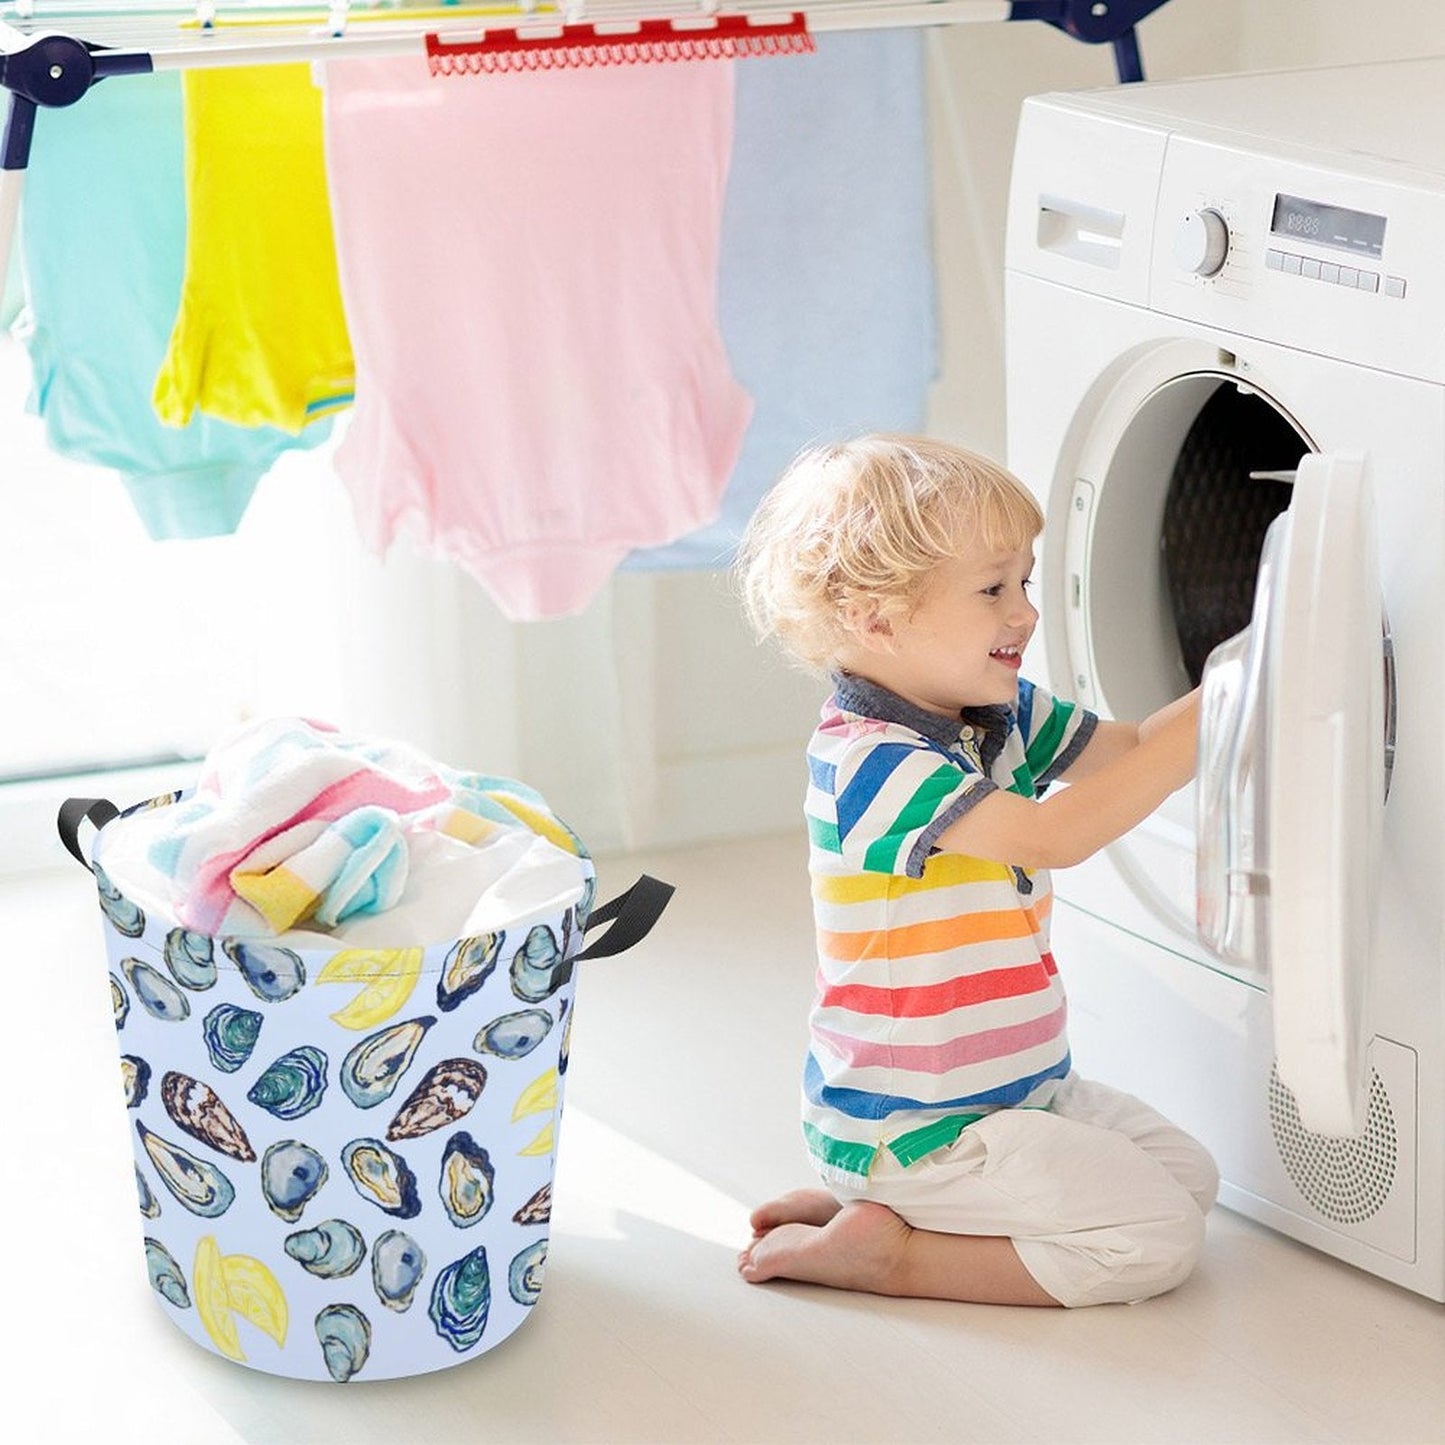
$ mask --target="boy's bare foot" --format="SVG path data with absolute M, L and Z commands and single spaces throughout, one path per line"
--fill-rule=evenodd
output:
M 885 1205 L 863 1200 L 841 1205 L 822 1190 L 798 1190 L 760 1207 L 752 1216 L 755 1239 L 738 1257 L 741 1278 L 753 1284 L 779 1278 L 887 1295 L 1031 1306 L 1055 1306 L 1058 1302 L 1042 1289 L 1025 1268 L 1008 1237 L 946 1234 L 913 1228 Z
M 746 1281 L 758 1283 L 777 1277 L 879 1293 L 894 1293 L 889 1286 L 900 1265 L 911 1229 L 888 1207 L 862 1200 L 843 1206 L 821 1191 L 801 1190 L 755 1212 L 755 1218 L 791 1201 L 796 1206 L 790 1218 L 778 1218 L 739 1257 L 739 1272 Z M 819 1196 L 831 1206 L 825 1217 L 821 1201 Z M 812 1211 L 798 1219 L 799 1211 Z
M 822 1189 L 796 1189 L 755 1209 L 749 1218 L 756 1240 L 780 1225 L 795 1223 L 825 1226 L 843 1207 L 833 1195 Z

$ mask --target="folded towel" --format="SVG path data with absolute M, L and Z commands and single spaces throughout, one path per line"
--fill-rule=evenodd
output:
M 316 828 L 315 820 L 307 819 L 256 847 L 243 862 L 231 870 L 227 882 L 236 895 L 261 913 L 273 931 L 283 931 L 305 917 L 320 927 L 332 928 L 354 914 L 379 912 L 394 905 L 401 896 L 410 868 L 407 842 L 399 815 L 383 807 L 363 806 L 324 826 L 311 842 L 296 846 L 298 839 Z
M 478 843 L 501 827 L 527 827 L 526 821 L 486 791 L 487 780 L 449 772 L 405 744 L 347 737 L 327 724 L 282 717 L 243 727 L 218 743 L 208 756 L 194 794 L 166 811 L 164 827 L 147 842 L 147 863 L 165 878 L 176 917 L 184 926 L 208 934 L 270 935 L 303 923 L 327 929 L 353 916 L 380 912 L 394 905 L 407 885 L 410 837 L 422 832 L 443 832 L 466 843 Z

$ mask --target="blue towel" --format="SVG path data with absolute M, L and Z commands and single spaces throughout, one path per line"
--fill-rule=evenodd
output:
M 632 571 L 726 567 L 755 505 L 802 446 L 872 430 L 916 431 L 923 425 L 927 390 L 937 370 L 937 333 L 923 43 L 920 31 L 901 30 L 822 35 L 814 55 L 749 60 L 737 65 L 735 141 L 723 220 L 719 286 L 720 323 L 736 376 L 755 401 L 755 413 L 716 522 L 669 545 L 632 552 L 623 565 Z
M 62 456 L 118 470 L 152 538 L 207 536 L 234 531 L 260 478 L 287 448 L 316 446 L 328 434 L 329 422 L 315 423 L 296 438 L 271 428 L 245 429 L 200 416 L 180 430 L 161 425 L 152 408 L 151 393 L 175 317 L 182 284 L 186 225 L 180 76 L 170 73 L 109 79 L 98 84 L 74 107 L 40 111 L 24 190 L 19 240 L 27 303 L 16 327 L 31 356 L 33 383 L 30 407 L 44 419 L 48 443 Z

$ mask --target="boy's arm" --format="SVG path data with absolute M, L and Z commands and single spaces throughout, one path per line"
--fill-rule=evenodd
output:
M 1198 688 L 1190 693 L 1168 704 L 1139 723 L 1105 720 L 1098 722 L 1087 744 L 1062 776 L 1064 780 L 1072 784 L 1083 780 L 1104 765 L 1130 751 L 1153 731 L 1181 711 L 1192 710 L 1198 715 Z
M 1172 793 L 1189 781 L 1195 771 L 1199 700 L 1196 690 L 1137 725 L 1102 723 L 1066 775 L 1069 785 L 1039 803 L 1002 790 L 990 794 L 942 832 L 936 845 L 940 850 L 996 860 L 1028 868 L 1066 867 L 1080 862 L 1142 821 Z

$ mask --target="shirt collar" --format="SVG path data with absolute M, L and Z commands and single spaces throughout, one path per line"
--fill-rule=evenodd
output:
M 866 717 L 907 727 L 941 746 L 951 747 L 959 741 L 962 729 L 967 723 L 982 729 L 989 734 L 1006 734 L 1012 724 L 1013 709 L 1001 704 L 964 708 L 956 719 L 924 709 L 866 678 L 836 671 L 832 676 L 837 704 L 844 710 Z

